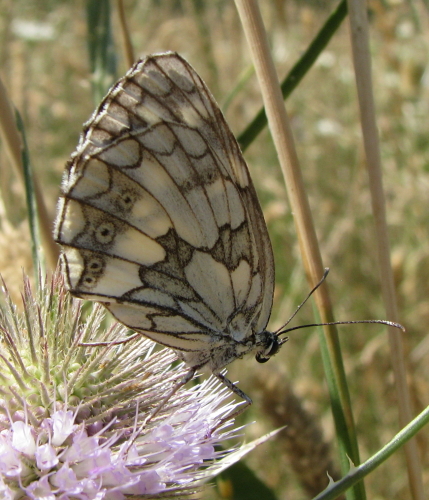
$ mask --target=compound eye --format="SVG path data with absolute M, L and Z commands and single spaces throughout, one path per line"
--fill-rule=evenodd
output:
M 267 338 L 265 344 L 264 349 L 258 352 L 255 357 L 259 363 L 265 363 L 274 355 L 279 351 L 281 344 L 278 338 L 274 334 L 270 334 Z

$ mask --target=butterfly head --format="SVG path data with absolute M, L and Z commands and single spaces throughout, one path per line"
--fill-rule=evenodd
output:
M 258 342 L 258 350 L 255 356 L 256 361 L 260 363 L 264 363 L 266 362 L 279 351 L 281 346 L 288 340 L 288 338 L 280 339 L 277 333 L 266 331 L 262 332 L 260 342 Z

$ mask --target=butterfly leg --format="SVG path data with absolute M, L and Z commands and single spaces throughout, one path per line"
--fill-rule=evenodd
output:
M 252 403 L 252 399 L 243 392 L 237 386 L 221 373 L 214 373 L 215 376 L 235 394 L 246 402 L 234 411 L 223 418 L 215 427 L 212 432 L 219 428 L 226 422 L 230 420 L 235 419 L 245 411 Z

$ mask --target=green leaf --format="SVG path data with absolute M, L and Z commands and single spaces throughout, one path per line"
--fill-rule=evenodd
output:
M 219 475 L 216 482 L 218 491 L 220 498 L 239 500 L 277 500 L 277 498 L 272 490 L 255 475 L 254 472 L 241 461 L 236 463 Z

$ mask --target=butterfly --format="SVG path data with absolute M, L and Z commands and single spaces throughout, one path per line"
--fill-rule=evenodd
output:
M 264 362 L 277 352 L 284 341 L 266 329 L 272 308 L 274 285 L 274 265 L 272 248 L 263 215 L 249 172 L 238 145 L 209 89 L 188 62 L 177 53 L 170 52 L 149 56 L 137 62 L 110 90 L 85 126 L 77 148 L 66 165 L 54 231 L 55 240 L 62 246 L 62 264 L 68 288 L 74 296 L 102 303 L 118 321 L 136 332 L 173 349 L 189 367 L 185 382 L 201 367 L 206 366 L 225 384 L 249 404 L 252 400 L 220 372 L 226 365 L 248 353 L 255 353 L 257 361 Z

